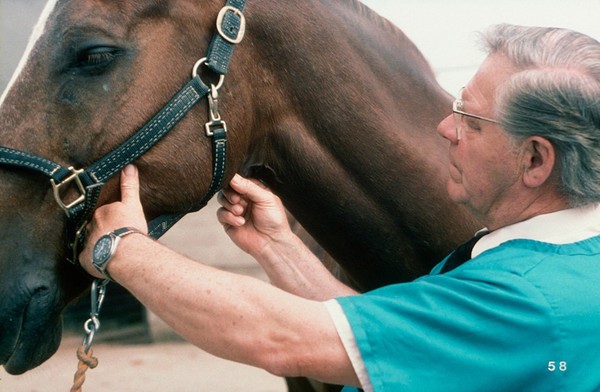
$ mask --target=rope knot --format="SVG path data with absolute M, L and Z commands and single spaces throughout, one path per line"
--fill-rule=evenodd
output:
M 86 354 L 86 344 L 80 346 L 77 350 L 77 356 L 79 360 L 77 370 L 74 377 L 73 385 L 70 392 L 82 392 L 82 387 L 85 381 L 85 373 L 88 369 L 92 369 L 98 366 L 98 359 L 93 356 L 93 350 L 90 348 Z
M 77 355 L 78 359 L 88 367 L 92 369 L 94 369 L 98 364 L 98 359 L 95 357 L 93 357 L 93 350 L 90 348 L 88 352 L 85 351 L 86 347 L 87 346 L 83 345 L 79 347 L 77 351 Z

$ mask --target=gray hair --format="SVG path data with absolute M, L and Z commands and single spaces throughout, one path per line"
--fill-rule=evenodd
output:
M 504 54 L 520 71 L 511 76 L 498 90 L 496 98 L 498 115 L 505 130 L 518 141 L 534 135 L 546 138 L 556 148 L 557 168 L 555 174 L 559 179 L 559 185 L 572 207 L 600 202 L 600 43 L 589 36 L 566 29 L 517 26 L 502 24 L 494 27 L 482 36 L 482 43 L 489 54 Z

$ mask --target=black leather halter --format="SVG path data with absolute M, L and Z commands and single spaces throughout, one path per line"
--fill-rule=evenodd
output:
M 134 161 L 145 153 L 174 127 L 203 97 L 208 96 L 210 121 L 205 125 L 205 134 L 212 140 L 213 160 L 213 176 L 210 186 L 202 200 L 184 213 L 158 217 L 149 223 L 149 235 L 157 239 L 163 234 L 188 212 L 204 207 L 222 185 L 224 179 L 226 166 L 227 128 L 218 111 L 218 90 L 221 86 L 228 69 L 235 45 L 242 41 L 245 31 L 245 20 L 243 12 L 247 0 L 228 0 L 217 16 L 217 31 L 209 46 L 207 56 L 196 63 L 193 68 L 191 80 L 145 125 L 121 145 L 85 169 L 76 169 L 64 166 L 35 154 L 0 145 L 0 165 L 22 168 L 38 172 L 49 178 L 57 203 L 64 211 L 66 215 L 67 260 L 76 264 L 81 247 L 85 239 L 85 229 L 95 209 L 101 191 L 106 181 L 118 173 L 128 164 Z M 215 85 L 206 86 L 198 74 L 198 68 L 204 65 L 219 76 L 219 82 Z M 75 187 L 79 196 L 73 201 L 66 202 L 63 197 L 66 190 Z

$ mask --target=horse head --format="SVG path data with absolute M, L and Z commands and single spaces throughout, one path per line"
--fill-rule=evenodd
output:
M 219 12 L 222 6 L 214 2 L 168 1 L 93 1 L 51 0 L 46 6 L 18 70 L 1 99 L 0 114 L 0 144 L 7 147 L 9 154 L 0 166 L 0 216 L 1 222 L 0 273 L 2 277 L 0 301 L 0 361 L 9 373 L 21 373 L 43 362 L 57 349 L 61 333 L 61 313 L 65 306 L 89 286 L 91 280 L 76 266 L 64 261 L 69 258 L 67 243 L 71 240 L 65 215 L 69 216 L 69 208 L 84 194 L 76 170 L 89 167 L 144 127 L 176 93 L 194 77 L 197 90 L 204 88 L 214 104 L 210 111 L 201 95 L 194 100 L 203 102 L 202 108 L 187 108 L 190 113 L 175 120 L 159 118 L 149 128 L 156 128 L 164 122 L 172 122 L 176 130 L 136 161 L 142 177 L 141 195 L 148 219 L 164 214 L 180 214 L 199 208 L 198 201 L 207 191 L 213 174 L 211 143 L 205 134 L 210 131 L 207 121 L 219 116 L 216 107 L 221 79 L 198 60 L 204 53 L 215 31 L 215 19 L 237 16 L 234 8 Z M 119 197 L 117 183 L 111 171 L 109 178 L 97 181 L 103 190 L 94 197 L 93 207 L 115 200 Z M 69 168 L 74 174 L 58 186 L 51 177 L 55 175 L 54 163 L 57 169 Z M 47 157 L 53 163 L 47 171 L 38 169 Z M 237 116 L 229 127 L 250 119 Z M 239 148 L 234 137 L 228 147 L 232 152 Z M 175 104 L 170 111 L 179 111 L 181 105 Z M 30 153 L 35 159 L 20 159 Z M 232 172 L 222 175 L 229 178 Z

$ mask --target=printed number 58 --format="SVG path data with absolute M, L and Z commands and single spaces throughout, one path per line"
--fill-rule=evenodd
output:
M 557 363 L 556 361 L 549 361 L 548 364 L 548 371 L 553 372 L 557 370 L 563 372 L 567 370 L 567 362 L 565 361 L 561 361 Z

